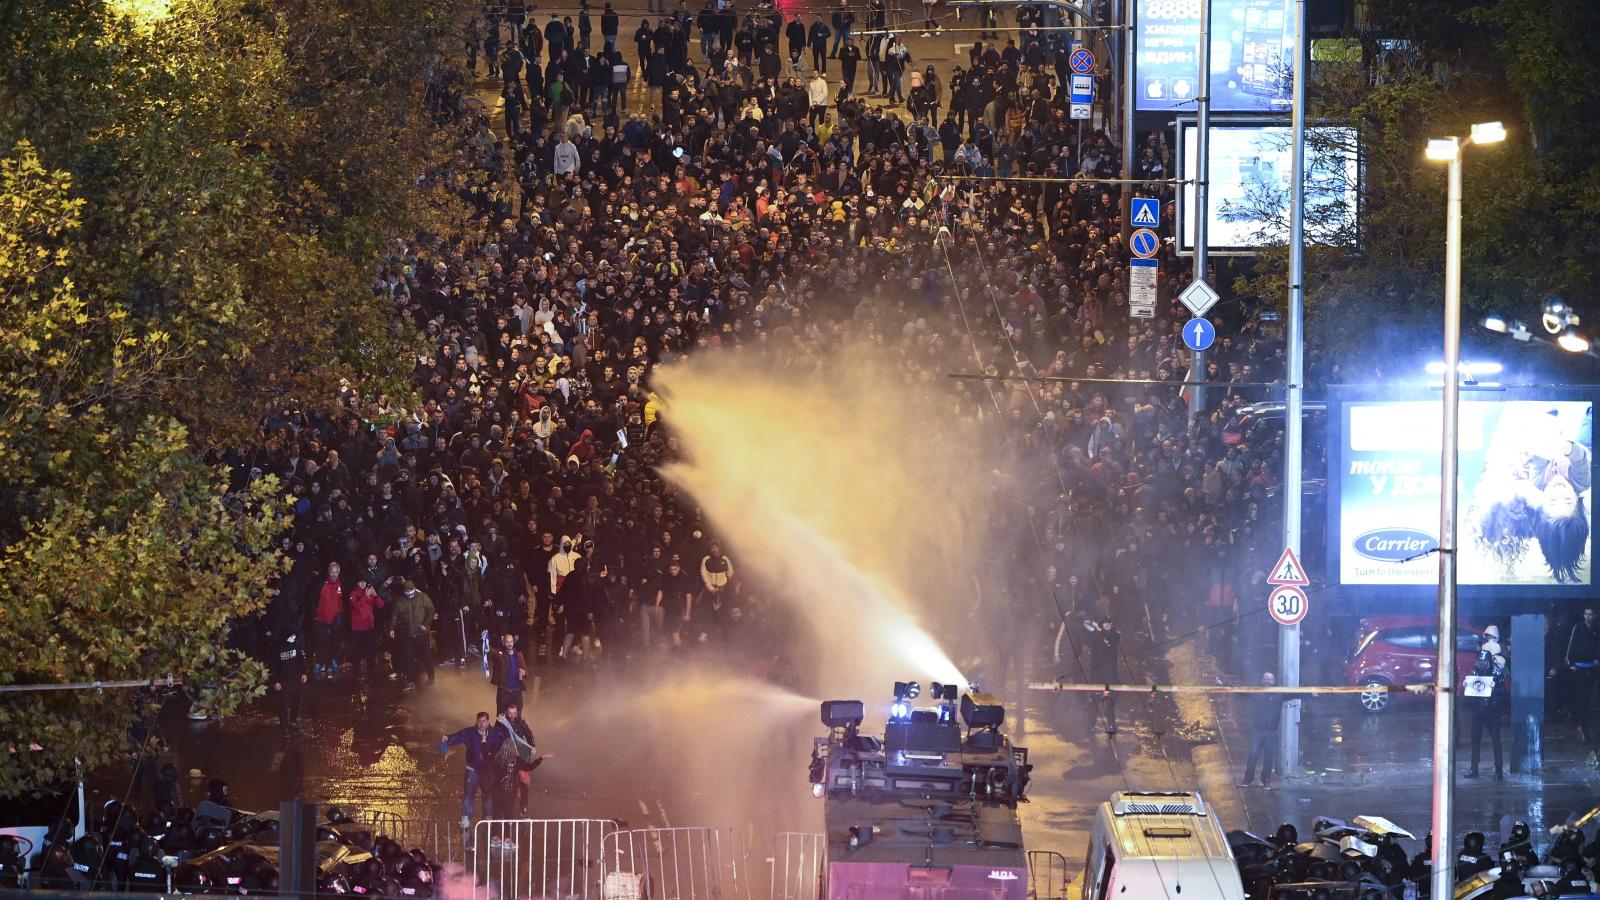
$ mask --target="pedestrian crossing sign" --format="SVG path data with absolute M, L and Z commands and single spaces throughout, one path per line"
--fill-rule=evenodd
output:
M 1131 223 L 1133 228 L 1143 227 L 1154 228 L 1159 225 L 1159 199 L 1132 198 Z
M 1310 583 L 1300 562 L 1291 548 L 1286 547 L 1267 578 L 1268 583 L 1274 585 L 1290 585 L 1300 587 L 1309 586 Z

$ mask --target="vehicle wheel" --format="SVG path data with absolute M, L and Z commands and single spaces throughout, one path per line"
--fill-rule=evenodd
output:
M 1384 712 L 1391 703 L 1391 695 L 1387 689 L 1388 685 L 1383 682 L 1374 680 L 1364 683 L 1363 688 L 1369 688 L 1358 695 L 1362 707 L 1366 712 L 1374 714 Z

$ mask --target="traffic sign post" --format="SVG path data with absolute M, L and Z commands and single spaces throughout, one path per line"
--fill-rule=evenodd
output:
M 1130 235 L 1129 248 L 1136 258 L 1148 260 L 1156 256 L 1160 248 L 1160 240 L 1156 232 L 1148 228 L 1139 228 Z
M 1133 198 L 1130 221 L 1134 228 L 1155 228 L 1159 225 L 1160 217 L 1160 200 L 1148 198 Z
M 1293 585 L 1280 585 L 1271 592 L 1268 599 L 1268 609 L 1271 616 L 1278 624 L 1286 626 L 1296 625 L 1306 617 L 1309 605 L 1307 596 L 1300 587 Z
M 1207 283 L 1203 277 L 1198 277 L 1179 295 L 1179 299 L 1194 317 L 1203 317 L 1220 298 L 1217 292 Z
M 1213 343 L 1216 335 L 1214 326 L 1207 320 L 1203 318 L 1196 318 L 1191 320 L 1183 326 L 1182 335 L 1185 344 L 1191 351 L 1203 351 L 1209 348 Z

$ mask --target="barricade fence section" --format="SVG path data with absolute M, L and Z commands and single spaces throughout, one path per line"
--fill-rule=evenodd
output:
M 808 832 L 784 832 L 777 835 L 772 857 L 768 859 L 771 868 L 769 894 L 770 900 L 821 900 L 826 846 L 824 833 Z
M 405 819 L 392 812 L 366 812 L 358 820 L 372 827 L 374 835 L 386 836 L 398 842 L 407 850 L 420 849 L 432 860 L 440 864 L 451 863 L 465 863 L 465 834 L 457 822 Z
M 601 900 L 602 851 L 615 826 L 610 820 L 590 819 L 485 819 L 475 824 L 465 860 L 467 874 L 473 879 L 472 900 Z
M 665 827 L 617 831 L 607 836 L 604 843 L 602 900 L 745 900 L 749 897 L 747 879 L 741 869 L 741 844 L 736 833 L 727 833 L 712 827 Z
M 1029 900 L 1067 900 L 1069 879 L 1065 857 L 1058 852 L 1035 850 L 1027 852 L 1027 861 L 1029 876 Z

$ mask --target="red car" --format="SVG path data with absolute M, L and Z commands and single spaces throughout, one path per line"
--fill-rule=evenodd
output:
M 1437 619 L 1422 616 L 1396 617 L 1374 617 L 1362 620 L 1359 640 L 1348 660 L 1347 683 L 1352 685 L 1389 687 L 1394 685 L 1433 683 L 1438 640 Z M 1478 623 L 1460 622 L 1458 626 L 1456 667 L 1458 676 L 1464 676 L 1472 670 L 1484 625 Z M 1395 695 L 1383 689 L 1359 694 L 1362 707 L 1371 714 L 1385 711 Z

